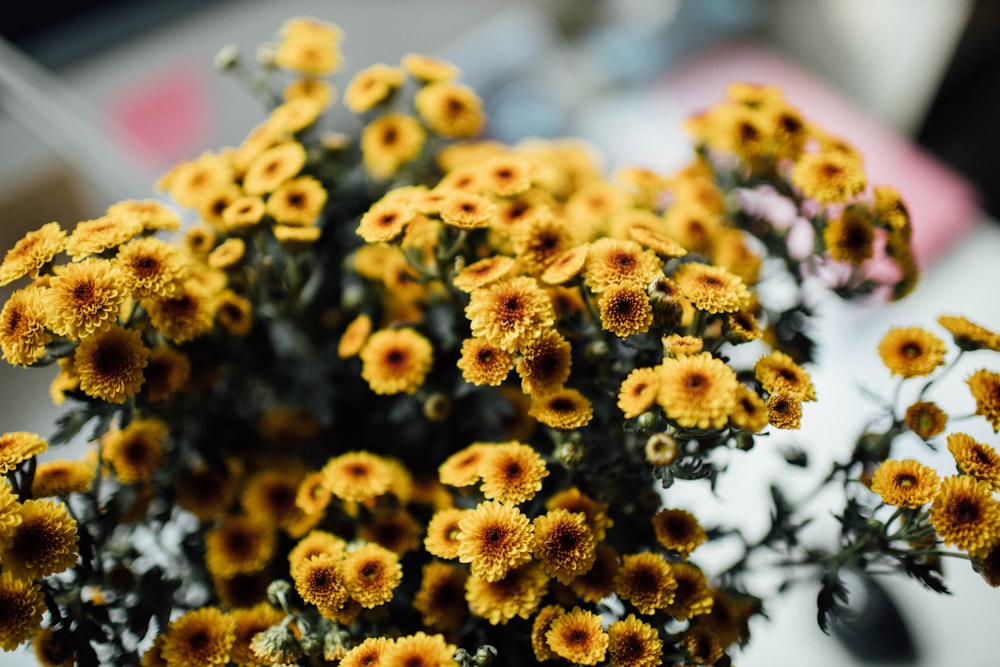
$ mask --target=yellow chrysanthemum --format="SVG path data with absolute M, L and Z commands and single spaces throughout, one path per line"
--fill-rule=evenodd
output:
M 873 243 L 875 236 L 870 213 L 868 209 L 860 206 L 848 206 L 840 216 L 829 221 L 823 231 L 823 238 L 827 251 L 833 260 L 845 262 L 858 266 L 873 256 Z
M 243 179 L 243 191 L 250 195 L 264 195 L 272 192 L 282 184 L 299 173 L 306 161 L 306 150 L 298 141 L 288 141 L 269 148 L 260 153 L 249 165 Z
M 652 522 L 657 541 L 666 549 L 677 552 L 685 561 L 692 551 L 707 540 L 707 535 L 695 516 L 689 512 L 678 509 L 662 509 L 653 518 Z
M 659 391 L 660 375 L 656 368 L 645 367 L 633 369 L 622 383 L 619 390 L 617 405 L 622 411 L 625 417 L 630 419 L 650 409 L 655 403 Z
M 386 493 L 389 489 L 393 479 L 392 468 L 380 457 L 364 451 L 353 451 L 342 454 L 329 460 L 322 469 L 326 486 L 334 495 L 343 500 L 355 502 L 364 502 Z
M 723 268 L 695 262 L 691 262 L 681 265 L 674 274 L 673 279 L 679 287 L 681 294 L 700 310 L 711 313 L 729 313 L 738 311 L 750 300 L 750 293 L 742 279 Z
M 175 230 L 181 226 L 181 219 L 175 211 L 159 201 L 151 199 L 144 200 L 122 200 L 108 207 L 106 213 L 108 217 L 119 219 L 134 219 L 141 223 L 145 230 Z
M 521 379 L 522 390 L 525 394 L 540 396 L 562 388 L 570 374 L 572 361 L 570 344 L 556 330 L 546 330 L 526 345 L 522 351 L 522 355 L 516 366 L 517 372 Z
M 26 580 L 14 576 L 5 570 L 0 576 L 0 647 L 5 651 L 12 651 L 25 642 L 40 628 L 44 611 L 46 607 L 43 593 L 39 585 L 30 579 Z
M 624 556 L 621 566 L 618 570 L 615 581 L 615 592 L 625 601 L 630 603 L 643 615 L 653 614 L 659 609 L 666 609 L 674 600 L 677 584 L 670 565 L 660 554 L 653 552 L 645 552 Z
M 55 333 L 75 340 L 89 335 L 95 331 L 107 328 L 115 321 L 127 293 L 125 282 L 120 270 L 108 260 L 90 258 L 67 265 L 58 275 L 52 278 L 50 286 L 44 293 L 48 310 L 48 325 Z
M 645 289 L 639 288 L 629 285 L 610 285 L 600 296 L 598 303 L 599 315 L 602 328 L 622 338 L 648 331 L 653 321 L 653 309 Z
M 811 401 L 816 399 L 815 391 L 808 373 L 802 368 L 788 355 L 779 351 L 774 351 L 758 359 L 754 367 L 755 378 L 760 382 L 764 390 L 769 393 L 784 392 L 797 396 L 801 401 Z
M 491 446 L 485 451 L 485 455 L 478 469 L 479 475 L 482 479 L 481 491 L 486 498 L 504 503 L 519 504 L 530 500 L 542 487 L 542 480 L 549 474 L 544 461 L 533 447 L 515 441 Z
M 927 401 L 918 401 L 907 407 L 904 417 L 904 422 L 908 428 L 921 438 L 926 440 L 944 431 L 947 421 L 947 414 L 934 403 Z
M 460 358 L 457 364 L 466 382 L 478 385 L 498 386 L 506 379 L 514 365 L 515 357 L 514 353 L 491 344 L 480 338 L 468 338 L 463 342 Z
M 253 606 L 234 609 L 228 613 L 234 622 L 234 630 L 235 640 L 231 650 L 230 657 L 231 661 L 237 664 L 255 666 L 259 663 L 249 646 L 255 635 L 281 623 L 285 617 L 285 613 L 279 609 L 275 609 L 269 602 L 260 602 Z
M 343 558 L 340 554 L 321 553 L 310 557 L 301 562 L 292 574 L 295 586 L 302 599 L 318 608 L 321 614 L 327 614 L 343 607 L 348 598 L 342 566 Z
M 294 575 L 295 571 L 312 556 L 323 554 L 328 554 L 340 560 L 346 552 L 347 543 L 341 538 L 329 532 L 317 529 L 313 529 L 298 541 L 288 554 L 289 572 Z
M 338 356 L 343 359 L 353 357 L 360 353 L 368 339 L 372 329 L 372 319 L 366 314 L 361 314 L 350 323 L 345 329 L 338 343 Z
M 546 635 L 546 640 L 549 647 L 556 655 L 578 665 L 595 665 L 604 660 L 609 642 L 609 638 L 602 626 L 601 618 L 598 614 L 575 607 L 574 609 L 553 620 Z
M 39 463 L 36 469 L 31 488 L 31 497 L 38 498 L 64 496 L 74 493 L 81 493 L 89 490 L 96 475 L 94 465 L 82 460 L 58 459 Z M 0 541 L 4 530 L 0 527 Z
M 258 572 L 264 569 L 272 558 L 277 543 L 276 534 L 272 527 L 245 515 L 232 515 L 224 518 L 213 528 L 205 533 L 205 563 L 210 573 L 215 577 L 230 578 L 236 575 Z
M 74 667 L 76 663 L 75 654 L 68 628 L 64 628 L 57 632 L 49 628 L 42 628 L 32 636 L 31 642 L 35 655 L 42 667 Z
M 423 632 L 397 638 L 393 644 L 386 648 L 384 657 L 379 664 L 385 667 L 454 667 L 455 663 L 454 656 L 458 647 L 446 642 L 445 638 L 439 634 L 429 635 Z
M 481 100 L 472 89 L 467 86 L 448 81 L 438 81 L 424 86 L 414 97 L 414 103 L 423 122 L 434 132 L 444 137 L 455 138 L 469 138 L 478 134 L 485 121 Z
M 554 509 L 534 519 L 534 555 L 548 574 L 564 584 L 568 584 L 576 577 L 590 570 L 596 559 L 596 544 L 585 515 L 581 513 L 572 513 L 564 509 Z
M 170 296 L 179 288 L 186 275 L 186 268 L 178 248 L 161 240 L 151 237 L 132 240 L 120 248 L 117 255 L 117 264 L 125 280 L 125 286 L 135 298 L 142 298 L 153 296 Z
M 940 338 L 920 327 L 893 327 L 882 339 L 878 347 L 878 352 L 883 362 L 892 374 L 907 378 L 929 375 L 936 368 L 944 363 L 945 345 Z
M 608 630 L 608 651 L 612 667 L 655 667 L 662 664 L 663 643 L 657 630 L 630 613 L 626 618 L 612 623 Z
M 453 280 L 453 284 L 458 288 L 466 292 L 470 292 L 496 281 L 508 274 L 517 263 L 513 258 L 499 255 L 489 257 L 464 267 L 458 272 Z
M 45 355 L 46 347 L 53 339 L 46 330 L 47 312 L 46 298 L 42 289 L 37 287 L 26 287 L 12 293 L 0 313 L 0 350 L 4 359 L 12 365 L 27 366 L 33 364 Z
M 984 416 L 987 421 L 992 425 L 994 432 L 1000 431 L 1000 374 L 984 369 L 979 369 L 966 380 L 976 404 L 975 414 Z
M 188 357 L 181 352 L 168 346 L 162 346 L 151 351 L 147 365 L 144 371 L 145 380 L 143 390 L 150 403 L 156 403 L 164 400 L 182 388 L 190 376 L 191 366 Z
M 730 417 L 733 424 L 738 427 L 754 433 L 762 431 L 768 424 L 768 411 L 766 403 L 756 392 L 750 389 L 746 385 L 738 384 L 735 401 Z
M 481 503 L 473 510 L 465 514 L 459 521 L 459 561 L 471 564 L 471 574 L 491 582 L 499 581 L 512 569 L 531 560 L 533 541 L 532 525 L 528 518 L 515 507 L 491 501 Z
M 300 176 L 288 180 L 271 193 L 266 202 L 266 212 L 280 225 L 306 227 L 316 223 L 327 201 L 327 191 L 320 181 L 311 176 Z
M 486 619 L 492 625 L 504 625 L 516 617 L 527 619 L 537 610 L 548 590 L 549 578 L 536 563 L 526 563 L 507 572 L 503 578 L 496 581 L 491 581 L 473 574 L 467 579 L 465 595 L 469 610 L 475 616 Z
M 0 473 L 7 474 L 22 462 L 45 451 L 48 447 L 48 443 L 36 433 L 22 431 L 4 433 L 0 438 Z
M 229 662 L 231 650 L 235 642 L 235 621 L 216 607 L 203 607 L 188 612 L 171 622 L 166 630 L 161 651 L 161 655 L 169 667 L 178 667 L 190 665 L 223 665 Z
M 895 506 L 916 509 L 931 501 L 937 492 L 940 481 L 938 475 L 933 469 L 914 460 L 898 460 L 890 459 L 883 462 L 873 474 L 871 489 L 880 496 L 885 503 Z
M 251 330 L 254 323 L 253 306 L 250 300 L 228 289 L 222 291 L 217 297 L 215 304 L 215 311 L 216 319 L 223 329 L 233 336 L 246 336 Z
M 289 22 L 282 31 L 280 40 L 274 55 L 274 62 L 278 67 L 316 77 L 328 75 L 337 71 L 344 61 L 340 50 L 341 31 L 335 25 L 321 22 L 311 19 L 295 19 L 295 23 Z M 309 22 L 323 29 L 304 29 L 293 27 L 304 25 Z
M 79 222 L 66 240 L 65 249 L 66 253 L 76 261 L 90 255 L 97 255 L 107 250 L 122 245 L 143 231 L 143 224 L 134 218 L 117 218 L 109 216 L 104 216 L 96 219 Z
M 473 291 L 465 312 L 470 321 L 473 336 L 481 338 L 501 349 L 515 352 L 555 323 L 555 316 L 551 301 L 534 279 L 524 276 L 514 278 L 505 279 Z
M 716 237 L 722 228 L 719 212 L 699 201 L 686 201 L 681 199 L 670 207 L 663 217 L 667 235 L 690 252 L 709 253 Z
M 58 222 L 50 222 L 33 231 L 29 232 L 12 247 L 6 254 L 3 261 L 0 265 L 0 286 L 7 285 L 13 281 L 25 276 L 33 278 L 37 277 L 40 270 L 64 249 L 66 233 L 60 226 Z
M 391 241 L 400 235 L 411 220 L 416 216 L 416 212 L 410 204 L 399 198 L 392 198 L 386 197 L 372 205 L 361 217 L 356 233 L 369 243 L 386 242 Z
M 383 329 L 371 335 L 359 355 L 363 363 L 361 374 L 375 393 L 384 394 L 413 393 L 422 385 L 433 363 L 433 350 L 429 341 L 413 329 L 403 328 L 401 329 Z
M 286 101 L 303 99 L 315 102 L 325 109 L 332 105 L 337 100 L 337 90 L 329 82 L 319 79 L 306 76 L 290 82 L 282 89 L 283 97 Z
M 143 371 L 147 364 L 150 352 L 143 344 L 140 331 L 114 326 L 84 339 L 76 349 L 73 363 L 80 380 L 80 389 L 89 396 L 113 403 L 121 403 L 138 392 L 144 380 Z
M 401 167 L 418 157 L 424 145 L 425 133 L 421 125 L 414 117 L 397 114 L 386 114 L 373 121 L 363 129 L 361 140 L 362 159 L 367 170 L 374 178 L 383 179 L 393 176 Z
M 164 447 L 168 433 L 167 425 L 157 418 L 140 418 L 134 420 L 124 429 L 110 431 L 105 437 L 103 443 L 103 455 L 105 462 L 111 465 L 118 480 L 124 484 L 131 484 L 149 481 L 154 473 L 159 467 L 164 455 Z
M 780 429 L 795 430 L 800 428 L 802 413 L 801 399 L 797 396 L 786 392 L 777 392 L 770 395 L 766 402 L 768 423 Z
M 369 543 L 347 553 L 341 565 L 345 584 L 348 594 L 364 608 L 372 608 L 389 602 L 402 579 L 402 569 L 397 554 L 377 544 Z
M 184 282 L 182 291 L 169 297 L 144 300 L 143 305 L 148 311 L 153 326 L 163 334 L 167 339 L 176 344 L 188 342 L 209 333 L 213 328 L 216 309 L 216 302 L 213 296 L 206 288 L 192 280 Z
M 839 151 L 824 151 L 800 155 L 795 165 L 792 175 L 792 181 L 806 196 L 817 200 L 825 204 L 845 202 L 865 189 L 866 179 L 859 160 L 853 156 Z
M 674 420 L 682 427 L 717 428 L 724 426 L 734 408 L 738 381 L 734 371 L 722 361 L 705 352 L 700 354 L 665 360 L 660 367 L 660 385 L 657 401 L 664 411 L 667 417 Z
M 456 631 L 468 614 L 468 607 L 465 600 L 465 587 L 469 572 L 465 568 L 436 561 L 432 561 L 423 565 L 420 589 L 414 594 L 412 605 L 421 614 L 424 625 L 442 631 Z
M 956 345 L 963 350 L 989 349 L 995 351 L 1000 351 L 1000 335 L 986 328 L 974 323 L 963 317 L 943 315 L 938 318 L 938 323 L 952 334 Z
M 304 513 L 295 502 L 299 484 L 304 475 L 304 469 L 294 462 L 258 470 L 247 477 L 240 495 L 240 501 L 246 513 L 252 518 L 269 526 L 292 531 L 295 526 L 304 519 Z
M 947 436 L 948 449 L 953 456 L 959 470 L 963 473 L 971 476 L 987 484 L 992 491 L 1000 491 L 1000 456 L 995 449 L 963 433 L 952 433 Z
M 538 421 L 553 428 L 568 430 L 580 428 L 588 424 L 593 416 L 593 405 L 584 395 L 575 389 L 563 388 L 532 400 L 528 413 Z
M 603 238 L 590 244 L 586 265 L 586 283 L 593 292 L 602 292 L 615 285 L 629 286 L 644 291 L 650 282 L 662 275 L 662 262 L 653 251 L 645 249 L 634 241 Z
M 385 657 L 388 650 L 393 644 L 395 640 L 385 637 L 369 637 L 345 653 L 338 664 L 338 667 L 374 667 L 385 665 Z
M 975 555 L 982 555 L 1000 539 L 1000 501 L 996 500 L 987 484 L 969 475 L 947 477 L 943 479 L 929 511 L 931 524 L 944 543 Z
M 674 600 L 666 611 L 670 615 L 676 619 L 681 620 L 688 619 L 710 613 L 713 608 L 714 600 L 705 575 L 698 567 L 687 562 L 674 562 L 671 566 L 677 585 Z
M 359 71 L 349 83 L 344 92 L 344 104 L 353 112 L 359 114 L 369 111 L 382 102 L 388 99 L 403 82 L 405 77 L 402 69 L 379 63 Z
M 413 77 L 423 82 L 448 81 L 457 77 L 459 72 L 457 67 L 451 62 L 423 54 L 407 53 L 401 60 L 402 67 Z
M 76 523 L 63 503 L 50 500 L 25 500 L 21 505 L 19 512 L 21 520 L 1 553 L 4 571 L 28 580 L 36 580 L 67 570 L 76 563 L 78 554 L 78 535 Z

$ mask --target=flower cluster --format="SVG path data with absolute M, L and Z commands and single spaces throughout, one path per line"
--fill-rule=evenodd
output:
M 946 436 L 959 474 L 943 479 L 918 461 L 889 459 L 893 439 L 911 434 L 928 441 L 945 431 L 946 414 L 922 395 L 882 432 L 868 431 L 824 483 L 844 482 L 841 544 L 830 550 L 801 548 L 797 531 L 807 522 L 775 489 L 770 532 L 727 568 L 701 561 L 699 547 L 740 531 L 707 524 L 670 497 L 673 484 L 714 484 L 730 460 L 776 430 L 800 428 L 804 403 L 815 401 L 810 324 L 818 290 L 848 299 L 902 298 L 917 281 L 907 210 L 892 187 L 868 184 L 857 150 L 804 119 L 775 88 L 734 84 L 720 103 L 689 122 L 697 156 L 673 174 L 632 167 L 606 177 L 591 149 L 575 140 L 526 140 L 513 146 L 478 137 L 487 124 L 483 104 L 452 64 L 418 54 L 357 72 L 342 92 L 357 127 L 330 130 L 324 110 L 337 103 L 341 31 L 333 24 L 297 17 L 248 64 L 234 48 L 222 51 L 216 64 L 245 81 L 269 105 L 266 117 L 239 145 L 182 162 L 159 180 L 163 199 L 125 200 L 67 232 L 55 221 L 25 235 L 0 263 L 0 284 L 21 283 L 0 312 L 0 352 L 14 366 L 57 366 L 51 396 L 65 411 L 50 438 L 19 431 L 0 435 L 0 646 L 8 651 L 30 640 L 43 664 L 439 666 L 560 662 L 581 665 L 727 665 L 765 603 L 750 578 L 758 554 L 776 550 L 822 577 L 821 623 L 843 598 L 838 568 L 885 561 L 935 587 L 940 554 L 966 554 L 992 584 L 1000 580 L 1000 455 L 962 432 Z M 912 327 L 890 331 L 878 351 L 900 382 L 929 377 L 944 363 L 946 344 L 928 331 Z M 1000 428 L 1000 375 L 984 369 L 968 379 L 978 414 Z M 1000 337 L 957 316 L 940 320 L 961 350 L 1000 349 Z M 89 448 L 82 460 L 37 458 L 49 447 L 81 437 Z M 761 288 L 774 282 L 789 288 L 779 301 Z M 899 511 L 878 521 L 883 503 Z

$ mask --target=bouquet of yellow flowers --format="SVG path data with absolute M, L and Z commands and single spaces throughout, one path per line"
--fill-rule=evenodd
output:
M 917 461 L 890 459 L 893 441 L 905 436 L 932 442 L 946 431 L 947 415 L 924 394 L 948 366 L 945 340 L 919 326 L 890 330 L 878 351 L 899 382 L 923 383 L 918 400 L 907 407 L 894 398 L 821 482 L 842 492 L 840 535 L 829 548 L 804 547 L 798 536 L 809 518 L 774 485 L 771 497 L 766 534 L 751 541 L 732 525 L 710 525 L 671 499 L 675 485 L 715 485 L 733 456 L 746 456 L 775 430 L 800 428 L 803 404 L 818 398 L 808 370 L 814 352 L 810 329 L 818 293 L 850 299 L 900 299 L 917 281 L 908 211 L 893 187 L 868 184 L 857 150 L 803 118 L 775 88 L 734 84 L 720 103 L 688 122 L 697 158 L 671 175 L 633 167 L 606 178 L 588 147 L 574 140 L 527 140 L 512 146 L 478 138 L 487 119 L 481 101 L 450 63 L 417 54 L 362 70 L 345 86 L 341 101 L 359 120 L 357 131 L 335 132 L 324 113 L 338 98 L 329 78 L 341 67 L 339 27 L 314 19 L 290 19 L 254 64 L 227 48 L 217 65 L 245 80 L 267 105 L 267 116 L 240 144 L 178 164 L 157 183 L 168 198 L 123 200 L 68 231 L 55 221 L 25 235 L 0 264 L 0 285 L 21 282 L 0 313 L 0 350 L 11 365 L 57 367 L 51 397 L 66 409 L 49 437 L 16 430 L 0 435 L 0 646 L 9 651 L 29 641 L 44 665 L 321 665 L 406 667 L 497 664 L 726 665 L 766 602 L 751 577 L 759 553 L 780 553 L 789 569 L 810 568 L 819 577 L 819 622 L 824 628 L 846 608 L 844 572 L 891 568 L 942 592 L 941 555 L 965 557 L 994 585 L 1000 580 L 1000 458 L 992 448 L 958 431 L 946 435 L 958 471 L 947 478 Z M 1000 348 L 1000 336 L 955 315 L 940 318 L 959 353 Z M 978 414 L 1000 429 L 1000 374 L 981 369 L 967 380 Z M 725 567 L 699 565 L 699 546 L 735 539 L 741 552 Z M 48 447 L 77 439 L 89 444 L 82 461 L 41 456 Z M 805 452 L 788 450 L 789 474 L 809 464 Z

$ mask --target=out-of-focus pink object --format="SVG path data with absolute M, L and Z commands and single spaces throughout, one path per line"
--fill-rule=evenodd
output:
M 703 52 L 680 64 L 657 84 L 654 97 L 667 96 L 673 104 L 683 104 L 691 115 L 721 100 L 729 83 L 740 82 L 779 86 L 787 100 L 829 133 L 841 137 L 859 149 L 865 160 L 865 170 L 872 185 L 892 185 L 899 190 L 911 213 L 915 251 L 919 264 L 925 265 L 978 223 L 981 217 L 976 194 L 972 185 L 901 134 L 872 118 L 829 84 L 781 55 L 754 42 L 735 42 Z
M 210 89 L 201 65 L 181 63 L 143 77 L 141 81 L 133 81 L 109 102 L 109 114 L 126 151 L 133 153 L 138 161 L 155 168 L 165 168 L 177 161 L 217 147 L 206 145 L 210 138 L 213 115 L 210 99 Z

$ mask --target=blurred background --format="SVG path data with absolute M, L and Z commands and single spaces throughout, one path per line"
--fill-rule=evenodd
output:
M 992 162 L 1000 139 L 995 123 L 1000 104 L 999 4 L 991 0 L 429 0 L 418 2 L 379 0 L 48 0 L 34 3 L 0 2 L 0 248 L 8 248 L 26 232 L 55 219 L 65 227 L 100 215 L 115 200 L 153 196 L 153 182 L 172 165 L 206 150 L 237 144 L 266 112 L 239 83 L 212 68 L 213 57 L 224 44 L 236 44 L 248 58 L 292 15 L 316 16 L 344 27 L 346 67 L 335 82 L 341 90 L 353 73 L 374 62 L 394 62 L 410 51 L 451 58 L 487 103 L 490 135 L 508 142 L 531 136 L 579 136 L 592 142 L 606 158 L 608 170 L 628 163 L 668 172 L 691 157 L 681 120 L 721 97 L 732 80 L 778 84 L 806 116 L 861 148 L 872 182 L 896 185 L 910 204 L 925 282 L 909 300 L 879 312 L 837 312 L 823 328 L 829 369 L 815 378 L 828 412 L 814 416 L 814 434 L 842 424 L 849 398 L 836 392 L 854 389 L 884 329 L 893 324 L 929 324 L 940 311 L 964 315 L 1000 331 L 1000 304 L 992 288 L 1000 278 L 1000 180 Z M 956 596 L 943 597 L 921 590 L 916 582 L 894 580 L 887 585 L 910 628 L 916 652 L 876 664 L 996 666 L 1000 642 L 993 631 L 1000 601 L 968 567 L 954 567 L 947 571 Z M 754 643 L 735 660 L 742 666 L 783 666 L 807 661 L 815 667 L 867 664 L 863 644 L 892 644 L 892 634 L 876 620 L 871 636 L 847 643 L 822 635 L 815 623 L 815 588 L 806 583 L 770 605 L 773 623 L 754 626 Z M 9 368 L 0 367 L 0 431 L 53 432 L 47 387 L 55 371 Z M 34 665 L 28 653 L 3 654 L 3 665 Z M 991 432 L 983 440 L 998 445 Z

